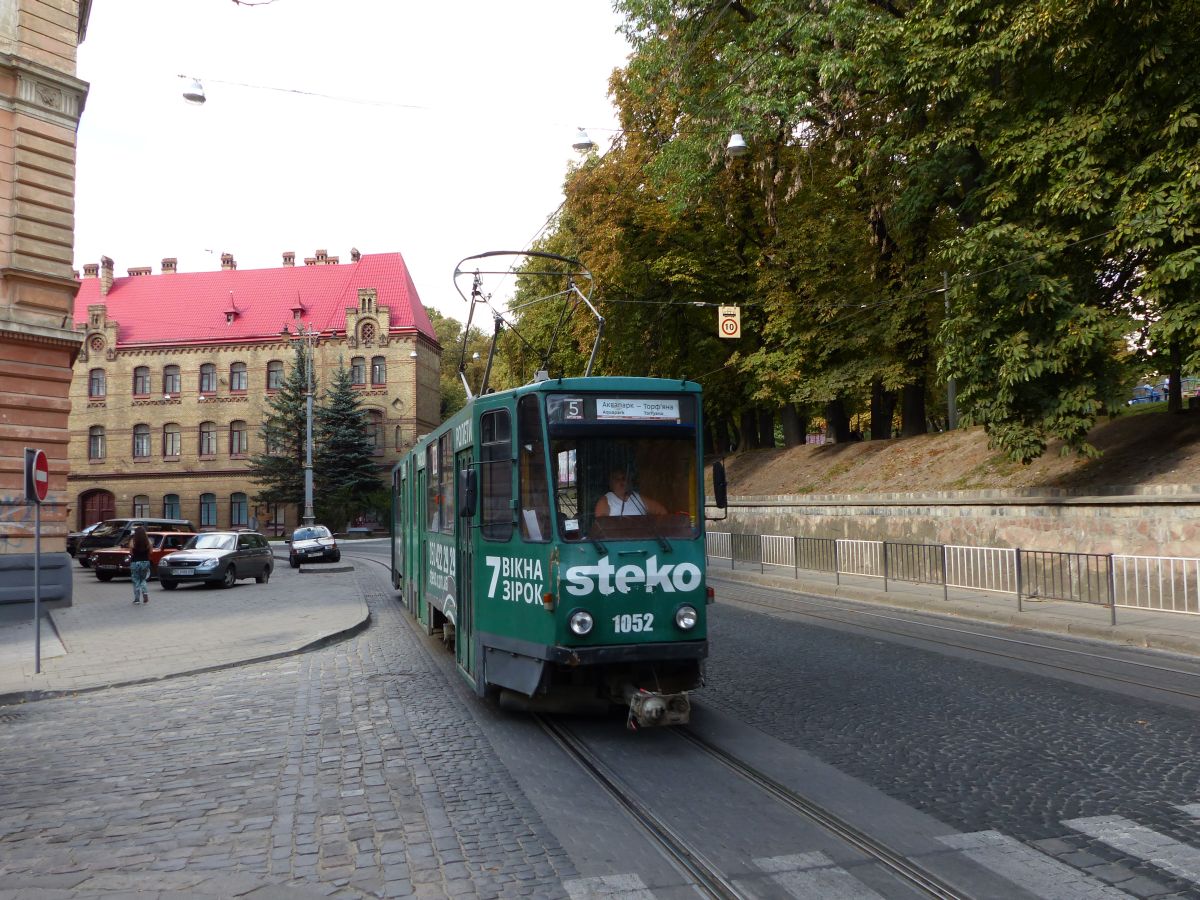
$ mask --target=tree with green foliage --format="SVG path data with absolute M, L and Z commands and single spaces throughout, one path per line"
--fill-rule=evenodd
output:
M 306 421 L 307 361 L 303 347 L 297 344 L 292 365 L 282 386 L 267 397 L 268 410 L 260 430 L 261 454 L 251 456 L 249 469 L 252 480 L 262 488 L 253 500 L 259 504 L 304 504 L 304 468 L 306 453 Z
M 332 374 L 329 385 L 315 414 L 314 435 L 314 505 L 317 517 L 340 530 L 357 513 L 370 504 L 371 495 L 380 490 L 383 473 L 375 455 L 375 440 L 368 417 L 362 408 L 360 395 L 354 388 L 350 371 L 342 364 Z
M 439 373 L 441 421 L 445 421 L 465 405 L 466 392 L 458 371 L 461 362 L 464 323 L 430 308 L 427 312 L 442 350 L 441 363 Z M 490 338 L 472 324 L 467 337 L 465 373 L 473 391 L 478 391 L 489 350 Z

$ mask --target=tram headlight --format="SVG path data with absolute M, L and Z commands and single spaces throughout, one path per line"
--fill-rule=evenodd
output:
M 584 636 L 590 633 L 594 625 L 594 620 L 591 614 L 584 610 L 580 610 L 571 614 L 568 624 L 572 632 L 579 636 Z
M 678 608 L 675 614 L 675 624 L 682 630 L 687 631 L 693 629 L 696 625 L 698 621 L 698 614 L 695 608 L 689 605 L 683 605 Z

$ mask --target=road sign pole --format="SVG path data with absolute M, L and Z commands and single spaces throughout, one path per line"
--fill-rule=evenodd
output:
M 35 636 L 35 673 L 40 674 L 40 562 L 40 541 L 41 531 L 40 502 L 35 502 L 35 538 L 34 571 L 34 614 Z

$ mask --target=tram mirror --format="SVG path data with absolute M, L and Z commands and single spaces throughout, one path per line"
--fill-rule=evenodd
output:
M 727 483 L 724 465 L 721 461 L 713 462 L 712 473 L 714 500 L 716 506 L 723 509 L 727 507 Z
M 472 468 L 461 470 L 458 485 L 458 501 L 459 517 L 464 518 L 472 518 L 475 513 L 477 491 L 476 490 L 476 471 Z

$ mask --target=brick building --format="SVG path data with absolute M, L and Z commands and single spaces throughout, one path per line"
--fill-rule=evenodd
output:
M 440 346 L 400 253 L 361 255 L 354 249 L 347 264 L 321 250 L 297 267 L 293 253 L 284 253 L 281 268 L 239 271 L 232 255 L 224 253 L 220 272 L 178 273 L 175 259 L 165 258 L 157 276 L 147 267 L 130 268 L 126 277 L 115 277 L 111 258 L 86 266 L 75 306 L 75 324 L 85 343 L 76 361 L 71 391 L 69 499 L 75 528 L 109 517 L 141 515 L 188 518 L 203 528 L 255 527 L 267 533 L 295 525 L 299 510 L 258 506 L 253 499 L 260 488 L 248 476 L 249 457 L 262 452 L 260 429 L 271 393 L 283 384 L 295 361 L 294 341 L 280 332 L 315 331 L 314 369 L 318 398 L 339 363 L 349 368 L 371 421 L 382 480 L 403 450 L 438 423 Z
M 23 499 L 23 447 L 44 449 L 50 464 L 50 493 L 42 511 L 42 599 L 70 601 L 69 561 L 65 554 L 69 386 L 80 339 L 69 321 L 77 284 L 72 272 L 76 132 L 88 87 L 76 77 L 76 48 L 85 36 L 90 0 L 4 0 L 0 5 L 0 602 L 32 600 L 35 515 Z

